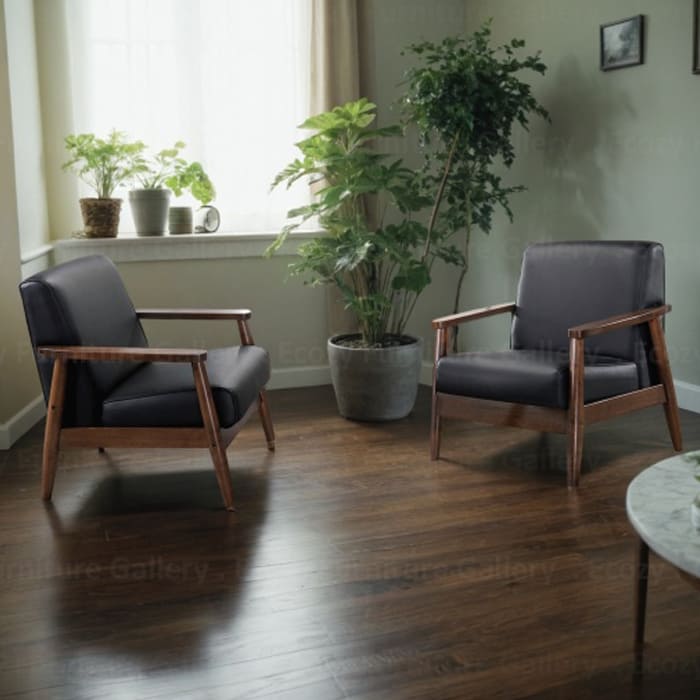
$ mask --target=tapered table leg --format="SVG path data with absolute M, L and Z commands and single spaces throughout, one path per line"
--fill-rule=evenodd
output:
M 635 571 L 636 580 L 635 591 L 635 627 L 634 650 L 634 675 L 641 676 L 643 669 L 643 659 L 645 624 L 649 565 L 649 547 L 640 537 L 637 552 Z

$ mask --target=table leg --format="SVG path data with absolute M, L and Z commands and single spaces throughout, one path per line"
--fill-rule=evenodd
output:
M 646 605 L 648 583 L 649 561 L 649 547 L 640 537 L 637 552 L 635 570 L 636 581 L 635 590 L 635 609 L 636 613 L 635 626 L 634 654 L 635 658 L 634 671 L 635 675 L 641 675 L 643 668 L 643 657 Z

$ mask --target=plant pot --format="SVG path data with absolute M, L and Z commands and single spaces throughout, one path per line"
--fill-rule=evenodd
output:
M 170 194 L 170 190 L 162 187 L 157 189 L 137 189 L 129 191 L 129 200 L 133 219 L 137 235 L 142 236 L 161 236 L 166 234 Z
M 422 361 L 422 339 L 405 336 L 400 337 L 406 343 L 384 348 L 366 348 L 350 347 L 340 344 L 344 340 L 358 339 L 360 335 L 345 335 L 332 336 L 328 342 L 328 352 L 332 381 L 340 414 L 345 418 L 369 421 L 388 421 L 403 418 L 411 412 L 415 403 Z
M 94 198 L 83 198 L 79 200 L 85 235 L 90 238 L 113 238 L 117 236 L 118 232 L 122 200 L 115 198 L 106 199 Z
M 170 207 L 168 218 L 169 226 L 169 231 L 171 235 L 184 234 L 194 234 L 194 224 L 193 211 L 192 207 L 186 206 L 177 206 L 175 207 Z

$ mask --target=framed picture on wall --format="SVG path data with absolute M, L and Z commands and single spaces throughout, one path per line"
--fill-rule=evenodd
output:
M 636 65 L 643 64 L 643 35 L 644 15 L 639 15 L 632 17 L 601 25 L 600 30 L 600 69 L 606 71 Z
M 693 29 L 693 54 L 692 71 L 696 74 L 700 74 L 700 32 L 699 28 L 700 20 L 700 0 L 694 0 Z

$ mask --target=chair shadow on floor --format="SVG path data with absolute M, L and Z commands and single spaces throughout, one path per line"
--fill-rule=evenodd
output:
M 167 472 L 152 474 L 112 473 L 100 480 L 72 514 L 63 515 L 50 503 L 45 506 L 54 538 L 57 575 L 50 609 L 61 646 L 56 652 L 68 669 L 85 655 L 103 657 L 106 669 L 118 674 L 115 662 L 144 670 L 169 666 L 198 668 L 210 637 L 225 630 L 234 622 L 244 582 L 267 511 L 268 481 L 264 471 L 234 470 L 238 511 L 234 514 L 223 509 L 217 483 L 209 469 L 195 471 Z
M 441 460 L 467 469 L 511 475 L 537 475 L 542 482 L 555 485 L 565 484 L 567 472 L 567 451 L 566 436 L 547 433 L 541 433 L 513 428 L 502 428 L 472 424 L 465 428 L 456 421 L 450 421 L 445 423 L 449 436 L 444 442 Z M 643 417 L 638 426 L 631 427 L 614 421 L 609 423 L 593 426 L 589 429 L 582 459 L 582 470 L 584 474 L 594 474 L 608 465 L 624 460 L 631 452 L 649 451 L 651 462 L 672 454 L 662 426 L 649 426 Z M 654 419 L 654 408 L 646 412 L 650 419 Z M 474 444 L 479 446 L 478 452 L 473 451 Z

